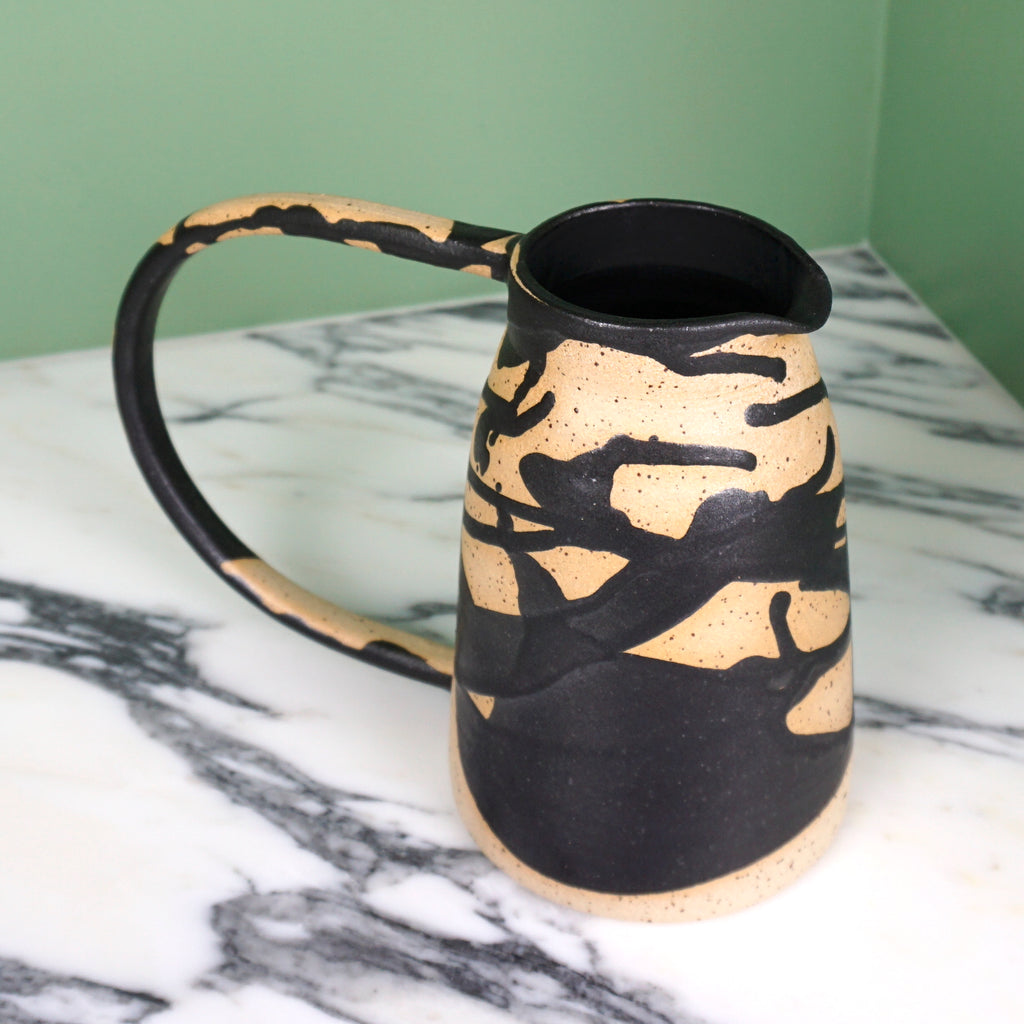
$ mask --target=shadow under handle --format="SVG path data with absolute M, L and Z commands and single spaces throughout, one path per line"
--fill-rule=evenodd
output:
M 311 638 L 370 663 L 439 686 L 451 685 L 453 649 L 342 609 L 300 587 L 259 558 L 219 518 L 190 477 L 173 447 L 159 407 L 154 372 L 153 345 L 159 309 L 173 276 L 188 257 L 216 242 L 253 234 L 280 234 L 324 239 L 500 280 L 507 279 L 510 249 L 519 235 L 354 199 L 299 193 L 256 195 L 219 203 L 192 214 L 162 236 L 139 263 L 122 296 L 115 328 L 113 358 L 118 408 L 136 461 L 161 507 L 202 559 L 242 595 L 274 617 Z

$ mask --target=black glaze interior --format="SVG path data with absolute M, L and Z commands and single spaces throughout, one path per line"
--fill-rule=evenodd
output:
M 580 208 L 545 222 L 524 238 L 521 257 L 527 276 L 555 301 L 605 319 L 674 320 L 751 315 L 792 320 L 810 332 L 826 320 L 832 299 L 825 275 L 796 243 L 767 224 L 739 212 L 709 205 L 663 200 L 636 200 Z

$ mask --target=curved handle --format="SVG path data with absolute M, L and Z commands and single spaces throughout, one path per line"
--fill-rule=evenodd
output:
M 282 193 L 229 200 L 196 212 L 164 234 L 139 263 L 123 294 L 115 327 L 113 360 L 118 407 L 135 459 L 160 505 L 198 554 L 236 590 L 266 612 L 308 636 L 361 659 L 427 682 L 446 687 L 452 681 L 452 648 L 343 610 L 312 594 L 274 570 L 240 541 L 215 513 L 187 473 L 172 444 L 159 407 L 154 374 L 153 343 L 159 307 L 174 275 L 187 257 L 216 242 L 251 234 L 285 234 L 325 239 L 505 281 L 508 274 L 508 254 L 518 235 L 358 200 L 319 195 Z

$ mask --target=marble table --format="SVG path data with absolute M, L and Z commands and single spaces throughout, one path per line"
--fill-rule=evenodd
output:
M 705 923 L 648 926 L 584 917 L 521 891 L 477 854 L 454 812 L 446 768 L 448 695 L 325 650 L 260 614 L 208 572 L 164 519 L 133 466 L 115 414 L 107 352 L 97 351 L 6 363 L 0 373 L 0 1020 L 14 1024 L 414 1022 L 692 1024 L 1021 1021 L 1024 1009 L 1024 413 L 892 273 L 863 247 L 820 254 L 836 290 L 835 312 L 815 343 L 838 418 L 847 470 L 854 613 L 857 736 L 850 807 L 834 847 L 800 882 L 756 908 Z M 450 640 L 466 444 L 480 386 L 501 332 L 503 298 L 491 299 L 185 338 L 161 344 L 158 359 L 164 405 L 183 456 L 224 518 L 266 559 L 326 596 L 405 628 Z

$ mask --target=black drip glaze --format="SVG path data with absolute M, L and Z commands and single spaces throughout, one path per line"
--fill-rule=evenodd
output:
M 793 580 L 804 591 L 849 591 L 841 484 L 819 493 L 833 473 L 839 450 L 828 429 L 807 480 L 772 501 L 764 491 L 723 490 L 706 498 L 681 539 L 641 529 L 611 503 L 614 475 L 623 466 L 722 466 L 753 472 L 757 459 L 744 449 L 618 435 L 570 459 L 524 449 L 516 471 L 537 505 L 513 500 L 484 481 L 495 440 L 541 428 L 560 396 L 538 393 L 549 356 L 568 338 L 645 357 L 681 377 L 740 374 L 778 383 L 786 378 L 786 360 L 767 354 L 711 350 L 741 335 L 803 334 L 822 326 L 831 308 L 831 291 L 822 270 L 790 239 L 758 220 L 720 208 L 655 199 L 573 210 L 534 229 L 520 240 L 510 280 L 509 325 L 497 361 L 499 368 L 525 366 L 524 380 L 510 399 L 486 387 L 474 439 L 469 486 L 496 511 L 493 525 L 465 515 L 468 536 L 505 552 L 515 571 L 519 616 L 475 606 L 464 572 L 461 578 L 455 669 L 458 748 L 467 785 L 485 821 L 510 852 L 542 875 L 581 889 L 626 895 L 673 891 L 725 876 L 764 857 L 810 825 L 837 792 L 849 759 L 852 728 L 814 735 L 796 735 L 786 726 L 786 716 L 849 651 L 849 625 L 832 643 L 808 653 L 797 648 L 786 620 Z M 779 657 L 746 657 L 727 669 L 712 670 L 626 653 L 686 619 L 735 580 L 777 585 L 769 615 Z M 591 595 L 568 600 L 531 553 L 565 546 L 614 553 L 626 564 Z M 769 430 L 827 399 L 820 380 L 787 400 L 749 405 L 746 425 Z M 486 718 L 466 691 L 498 698 Z M 536 528 L 515 530 L 513 517 Z
M 536 532 L 515 533 L 499 524 L 489 539 L 506 547 L 515 566 L 522 616 L 503 614 L 474 606 L 463 575 L 460 593 L 456 677 L 463 687 L 502 698 L 485 720 L 460 686 L 457 691 L 458 742 L 468 784 L 486 821 L 508 848 L 531 867 L 566 884 L 601 892 L 642 893 L 684 888 L 738 869 L 766 855 L 811 823 L 838 788 L 850 754 L 851 728 L 811 737 L 795 735 L 786 727 L 785 716 L 848 651 L 849 629 L 822 649 L 804 653 L 794 642 L 785 620 L 789 599 L 782 583 L 796 578 L 806 590 L 849 590 L 845 546 L 836 547 L 842 488 L 816 493 L 832 469 L 835 447 L 830 445 L 819 473 L 775 503 L 763 493 L 724 491 L 703 504 L 686 536 L 676 541 L 617 522 L 620 512 L 593 501 L 582 517 L 571 475 L 550 474 L 561 490 L 536 489 L 553 534 L 546 543 L 609 548 L 629 558 L 629 565 L 588 598 L 564 601 L 543 569 L 517 544 L 535 542 Z M 624 653 L 692 614 L 721 588 L 736 578 L 780 582 L 770 615 L 780 657 L 749 657 L 727 670 L 708 670 Z M 621 445 L 617 461 L 609 461 L 602 475 L 609 482 L 616 466 L 635 456 Z

